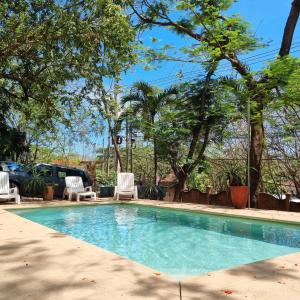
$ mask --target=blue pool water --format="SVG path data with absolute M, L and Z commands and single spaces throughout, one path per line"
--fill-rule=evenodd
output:
M 115 204 L 111 205 L 98 205 L 86 206 L 12 210 L 17 214 L 28 219 L 108 250 L 157 270 L 180 277 L 199 274 L 232 267 L 291 253 L 300 251 L 300 226 L 261 221 L 204 214 L 176 210 L 126 204 Z

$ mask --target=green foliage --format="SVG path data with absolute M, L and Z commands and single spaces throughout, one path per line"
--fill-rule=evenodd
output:
M 147 198 L 157 200 L 159 197 L 159 187 L 153 184 L 149 183 L 150 184 L 146 184 L 145 187 L 144 197 Z
M 31 176 L 27 178 L 29 179 L 26 179 L 21 188 L 25 193 L 27 195 L 35 197 L 35 196 L 39 196 L 43 195 L 44 189 L 46 188 L 47 184 L 43 177 L 41 173 L 37 172 L 37 170 L 33 167 L 29 169 L 30 175 Z
M 186 183 L 188 189 L 194 189 L 192 188 L 198 189 L 202 192 L 206 192 L 207 187 L 211 185 L 211 181 L 209 175 L 205 172 L 199 172 L 199 171 L 195 169 L 189 176 Z
M 211 62 L 226 59 L 231 55 L 246 53 L 262 46 L 250 29 L 250 25 L 237 15 L 231 15 L 227 12 L 234 2 L 233 0 L 227 0 L 213 1 L 209 0 L 199 1 L 190 1 L 186 0 L 178 1 L 155 1 L 150 3 L 137 1 L 133 1 L 134 11 L 140 16 L 139 25 L 143 28 L 151 28 L 156 25 L 167 27 L 179 35 L 187 36 L 201 43 L 192 47 L 183 47 L 179 49 L 191 59 L 200 62 L 199 57 L 204 55 L 207 61 Z M 166 51 L 161 47 L 156 49 L 148 48 L 144 48 L 146 61 L 154 63 L 167 59 L 172 59 L 174 56 L 174 52 Z
M 155 121 L 155 117 L 159 112 L 161 107 L 165 105 L 166 101 L 168 101 L 172 98 L 177 94 L 177 89 L 173 88 L 162 90 L 147 83 L 143 81 L 139 81 L 134 84 L 132 88 L 130 93 L 123 97 L 122 100 L 123 105 L 129 104 L 128 111 L 128 115 L 132 114 L 134 116 L 138 114 L 137 118 L 140 125 L 146 133 L 146 139 L 149 137 L 151 126 Z M 135 118 L 132 118 L 133 123 Z
M 273 100 L 270 104 L 274 110 L 276 109 L 291 105 L 299 105 L 300 91 L 299 87 L 300 77 L 300 59 L 291 56 L 287 56 L 276 60 L 270 63 L 264 72 L 268 78 L 267 87 L 272 88 L 277 87 L 277 92 L 273 96 Z
M 28 149 L 25 143 L 25 139 L 24 132 L 23 133 L 14 128 L 10 128 L 4 123 L 0 123 L 0 158 L 4 159 L 7 157 L 12 157 L 16 156 L 17 158 L 24 152 L 28 150 Z
M 121 5 L 114 1 L 108 0 L 77 1 L 73 0 L 61 1 L 19 0 L 21 1 L 1 1 L 0 8 L 0 36 L 1 40 L 0 51 L 0 117 L 8 127 L 12 127 L 10 117 L 17 116 L 14 120 L 17 126 L 21 126 L 25 123 L 29 124 L 29 131 L 33 130 L 40 135 L 57 127 L 57 120 L 64 124 L 66 120 L 66 112 L 71 104 L 79 107 L 82 97 L 81 89 L 83 93 L 90 92 L 92 85 L 102 86 L 103 77 L 116 77 L 124 70 L 128 69 L 135 60 L 135 56 L 133 52 L 135 35 L 135 31 L 131 25 Z M 72 85 L 79 82 L 77 87 Z
M 246 167 L 242 165 L 237 161 L 230 161 L 230 162 L 225 165 L 224 164 L 224 169 L 222 173 L 221 177 L 223 180 L 227 179 L 228 184 L 231 186 L 239 186 L 246 185 Z
M 178 97 L 172 101 L 168 102 L 163 108 L 160 113 L 160 118 L 157 122 L 154 130 L 158 145 L 159 153 L 162 157 L 166 157 L 170 161 L 177 160 L 178 163 L 191 165 L 195 163 L 198 152 L 201 148 L 206 130 L 210 130 L 210 139 L 211 141 L 220 139 L 222 137 L 223 129 L 235 113 L 232 102 L 232 95 L 222 90 L 216 81 L 212 81 L 209 88 L 210 92 L 205 98 L 203 113 L 201 113 L 201 97 L 203 90 L 203 82 L 197 82 L 183 85 L 180 87 L 181 91 Z M 186 157 L 188 149 L 186 148 L 192 137 L 194 128 L 200 125 L 201 129 L 201 138 L 197 145 L 197 150 L 194 157 L 188 161 Z
M 110 176 L 107 176 L 102 170 L 98 169 L 96 171 L 96 182 L 101 186 L 115 186 L 117 182 L 117 173 L 115 171 L 111 172 Z

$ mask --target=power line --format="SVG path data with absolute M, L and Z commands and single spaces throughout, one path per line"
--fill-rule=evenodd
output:
M 256 56 L 252 56 L 251 59 L 245 59 L 244 62 L 247 62 L 252 61 L 252 63 L 248 65 L 251 65 L 262 62 L 264 62 L 268 61 L 272 59 L 272 56 L 271 58 L 269 53 L 269 55 L 263 55 L 263 53 L 261 54 Z M 224 66 L 224 65 L 216 72 L 221 72 L 229 70 L 233 70 L 231 66 Z M 167 80 L 168 81 L 170 81 L 172 76 L 167 77 L 163 77 L 159 79 L 156 80 L 160 83 L 161 83 Z M 182 75 L 188 74 L 192 74 L 191 75 L 199 73 L 199 71 L 192 71 L 188 72 L 186 72 Z M 294 48 L 298 49 L 299 47 L 300 49 L 300 41 L 296 46 L 292 46 L 291 49 Z M 267 59 L 263 60 L 256 61 L 256 60 L 267 56 L 269 56 Z M 300 50 L 298 50 L 290 52 L 290 53 L 294 53 L 299 51 Z M 174 78 L 177 75 L 173 75 Z M 152 81 L 149 81 L 149 83 L 152 83 Z M 258 57 L 254 59 L 253 59 L 254 57 Z M 164 79 L 165 78 L 165 80 L 161 80 Z
M 256 58 L 262 58 L 260 57 L 270 56 L 271 54 L 275 54 L 279 52 L 277 51 L 281 49 L 279 48 L 274 48 L 276 49 L 269 50 L 264 52 L 249 56 L 247 56 L 242 60 L 245 62 L 251 61 Z M 299 47 L 300 45 L 300 41 L 298 42 L 294 42 L 292 46 L 291 45 L 291 49 L 295 47 Z M 160 81 L 161 77 L 160 79 L 157 79 L 149 81 L 149 83 L 154 83 L 152 82 Z M 170 73 L 168 77 L 162 77 L 164 78 L 168 78 L 171 76 L 177 76 L 175 75 L 171 75 L 174 73 Z M 195 71 L 188 71 L 190 72 L 185 72 L 186 74 Z M 224 65 L 220 67 L 225 67 Z M 182 58 L 184 58 L 183 56 Z M 197 63 L 196 61 L 195 63 Z
M 259 63 L 268 61 L 272 59 L 274 57 L 269 57 L 279 50 L 281 48 L 277 48 L 275 49 L 266 51 L 255 55 L 249 56 L 244 59 L 243 58 L 243 62 L 252 62 L 252 63 L 248 65 L 253 65 Z M 168 84 L 172 81 L 175 80 L 176 82 L 177 74 L 168 76 L 164 77 L 163 77 L 153 80 L 148 81 L 148 83 L 164 84 Z M 183 78 L 185 78 L 187 74 L 189 78 L 195 75 L 201 73 L 198 71 L 189 71 L 183 73 Z M 231 66 L 221 65 L 221 69 L 220 69 L 216 72 L 223 72 L 234 69 Z M 291 47 L 291 49 L 298 49 L 300 46 L 300 40 L 299 42 L 295 42 Z M 261 60 L 257 61 L 257 59 L 260 59 L 264 57 L 268 57 L 268 59 Z M 299 52 L 299 50 L 298 50 L 290 52 L 290 53 L 294 53 Z M 130 90 L 130 88 L 129 87 L 124 90 Z
M 191 79 L 196 75 L 198 74 L 201 75 L 198 77 L 202 79 L 206 76 L 199 74 L 201 72 L 197 71 L 196 72 L 192 72 L 192 73 L 187 75 L 182 77 L 186 80 Z M 176 78 L 167 78 L 169 79 L 161 80 L 159 83 L 163 86 L 169 85 L 176 81 Z M 234 68 L 230 67 L 229 67 L 218 70 L 217 69 L 216 75 L 220 75 L 228 71 L 234 71 Z M 251 63 L 252 64 L 248 64 L 248 66 L 256 65 L 256 64 L 270 61 L 272 59 L 271 57 L 266 59 L 256 61 Z M 297 50 L 290 52 L 291 54 L 300 52 L 300 48 L 299 50 Z M 130 88 L 126 89 L 129 90 L 130 90 Z

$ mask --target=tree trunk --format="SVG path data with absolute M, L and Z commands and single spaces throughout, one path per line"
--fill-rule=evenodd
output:
M 300 198 L 300 182 L 298 181 L 294 181 L 294 185 L 296 190 L 296 195 L 299 200 Z
M 261 177 L 262 158 L 264 146 L 264 134 L 263 117 L 262 112 L 258 114 L 260 115 L 253 118 L 250 123 L 251 128 L 250 151 L 250 196 L 251 206 L 254 207 L 255 203 L 255 199 L 258 194 Z
M 116 163 L 119 163 L 120 167 L 120 172 L 123 172 L 123 167 L 119 145 L 117 143 L 117 138 L 116 134 L 115 134 L 110 120 L 108 118 L 108 126 L 109 132 L 111 135 L 112 139 L 112 143 L 114 147 L 116 158 Z
M 184 170 L 176 165 L 174 165 L 176 164 L 172 165 L 172 168 L 176 177 L 178 181 L 175 187 L 175 191 L 173 201 L 176 202 L 180 202 L 180 201 L 182 197 L 182 191 L 184 190 L 186 181 L 188 176 L 187 176 L 188 174 L 184 172 Z
M 126 116 L 126 133 L 125 131 L 126 139 L 126 172 L 128 172 L 129 162 L 129 135 L 128 120 Z
M 120 167 L 120 172 L 123 172 L 123 167 L 121 155 L 120 151 L 119 146 L 116 141 L 117 139 L 116 135 L 113 135 L 112 137 L 112 141 L 114 146 L 116 157 L 117 163 L 119 163 Z
M 173 201 L 176 202 L 180 202 L 182 198 L 182 191 L 184 190 L 185 186 L 185 184 L 187 177 L 183 175 L 184 176 L 181 176 L 177 177 L 178 181 L 177 186 L 176 184 L 175 191 Z
M 131 123 L 129 128 L 130 138 L 130 170 L 132 174 L 133 172 L 133 152 L 132 137 L 132 126 Z
M 157 155 L 156 140 L 155 136 L 152 136 L 153 142 L 153 168 L 154 166 L 153 175 L 153 184 L 156 185 L 157 177 L 157 168 L 158 160 Z M 154 125 L 155 122 L 155 118 L 156 112 L 152 112 L 150 116 L 152 125 Z
M 153 149 L 154 165 L 153 181 L 154 186 L 155 184 L 156 186 L 157 180 L 157 172 L 158 160 L 157 156 L 156 141 L 155 137 L 154 136 L 153 143 Z
M 281 49 L 280 47 L 279 55 L 282 57 L 289 54 L 292 43 L 294 33 L 298 20 L 300 12 L 300 0 L 293 0 L 292 5 L 289 16 L 286 23 L 282 40 Z
M 103 131 L 102 144 L 102 171 L 104 175 L 105 167 L 105 140 L 104 133 Z
M 108 177 L 110 174 L 110 142 L 111 136 L 110 138 L 110 133 L 108 130 L 108 134 L 107 149 L 107 154 L 106 169 L 106 176 Z

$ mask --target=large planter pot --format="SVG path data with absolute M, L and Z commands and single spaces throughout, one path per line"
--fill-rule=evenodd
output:
M 44 190 L 43 196 L 43 200 L 48 201 L 54 200 L 53 199 L 54 193 L 54 189 L 53 186 L 46 186 Z
M 101 186 L 100 189 L 100 197 L 107 198 L 113 197 L 114 195 L 114 191 L 115 187 L 113 186 Z
M 248 196 L 249 190 L 248 186 L 230 186 L 230 192 L 232 203 L 235 208 L 240 209 L 246 208 L 248 200 Z
M 146 193 L 146 186 L 141 185 L 141 186 L 136 187 L 138 188 L 138 198 L 141 199 L 161 200 L 165 197 L 168 187 L 164 186 L 156 186 L 157 190 L 158 191 L 151 194 L 150 195 Z

